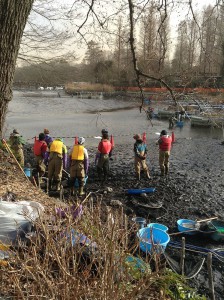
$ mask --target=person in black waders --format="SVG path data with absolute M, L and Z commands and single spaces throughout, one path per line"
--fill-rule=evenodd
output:
M 107 130 L 103 129 L 101 133 L 102 133 L 102 139 L 99 144 L 98 147 L 98 149 L 96 157 L 98 160 L 97 166 L 97 170 L 98 176 L 101 181 L 106 181 L 108 177 L 109 169 L 109 160 L 111 156 L 113 147 L 112 146 L 111 142 L 109 140 L 109 135 Z

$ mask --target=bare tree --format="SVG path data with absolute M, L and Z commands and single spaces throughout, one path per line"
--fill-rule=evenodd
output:
M 2 138 L 3 131 L 3 127 L 9 102 L 12 98 L 12 86 L 16 62 L 23 32 L 25 26 L 33 4 L 33 0 L 20 1 L 12 0 L 0 0 L 0 66 L 0 130 L 0 135 Z

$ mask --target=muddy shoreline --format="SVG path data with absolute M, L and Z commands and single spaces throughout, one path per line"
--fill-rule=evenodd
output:
M 158 151 L 158 146 L 155 144 L 157 139 L 152 139 L 147 143 L 149 151 L 147 161 L 151 172 L 152 180 L 147 180 L 143 175 L 141 181 L 137 182 L 135 178 L 133 159 L 133 148 L 134 140 L 130 139 L 130 143 L 123 145 L 116 145 L 113 154 L 113 159 L 110 163 L 110 175 L 108 181 L 102 185 L 98 180 L 94 162 L 96 150 L 96 146 L 87 148 L 89 152 L 90 159 L 89 178 L 86 187 L 86 191 L 96 190 L 100 190 L 104 191 L 105 187 L 110 187 L 114 191 L 104 194 L 103 201 L 109 206 L 111 200 L 120 200 L 127 215 L 131 217 L 135 215 L 146 218 L 148 222 L 156 222 L 164 224 L 169 227 L 169 233 L 177 231 L 176 220 L 184 218 L 198 220 L 216 216 L 223 220 L 224 218 L 224 174 L 223 153 L 224 147 L 219 139 L 197 138 L 179 138 L 173 145 L 170 161 L 170 175 L 164 178 L 159 176 Z M 224 274 L 224 266 L 218 261 L 213 259 L 213 272 L 215 287 L 216 299 L 220 300 L 223 299 L 223 289 L 224 285 L 221 279 Z M 191 286 L 197 288 L 200 293 L 209 295 L 209 291 L 206 262 L 200 272 L 194 279 L 190 280 Z M 186 236 L 186 243 L 208 248 L 214 248 L 223 247 L 223 245 L 200 236 Z M 155 193 L 134 197 L 126 194 L 124 189 L 139 188 L 145 188 L 148 187 L 156 187 Z M 161 203 L 162 207 L 158 209 L 144 207 L 145 204 L 155 205 Z M 27 155 L 32 165 L 32 154 L 29 148 Z M 171 239 L 181 241 L 181 235 L 176 236 Z M 144 205 L 139 205 L 135 203 L 136 200 Z

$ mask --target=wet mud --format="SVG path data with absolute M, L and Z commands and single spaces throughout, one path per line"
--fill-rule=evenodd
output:
M 116 145 L 110 163 L 110 175 L 107 182 L 101 183 L 97 176 L 96 167 L 94 163 L 96 150 L 95 146 L 88 148 L 90 160 L 89 177 L 86 186 L 86 192 L 91 191 L 98 191 L 104 195 L 103 200 L 105 204 L 110 205 L 112 200 L 118 200 L 122 203 L 125 212 L 130 218 L 134 216 L 142 217 L 147 219 L 147 223 L 154 222 L 161 223 L 169 227 L 169 233 L 178 232 L 176 223 L 178 219 L 186 219 L 198 220 L 205 219 L 216 216 L 220 219 L 224 220 L 224 157 L 223 155 L 224 147 L 219 140 L 203 138 L 192 139 L 180 138 L 173 145 L 170 160 L 170 172 L 168 176 L 161 177 L 158 162 L 158 147 L 156 144 L 156 139 L 151 139 L 148 143 L 148 147 L 149 151 L 147 161 L 151 175 L 151 180 L 146 179 L 143 173 L 139 182 L 135 179 L 133 148 L 134 140 L 122 145 Z M 220 300 L 223 299 L 223 290 L 224 284 L 222 280 L 224 273 L 224 263 L 213 258 L 213 271 L 215 286 L 216 299 Z M 199 274 L 195 278 L 190 280 L 190 284 L 198 289 L 200 293 L 209 295 L 208 274 L 206 263 L 205 262 Z M 217 248 L 224 247 L 224 245 L 216 242 L 206 237 L 199 235 L 192 236 L 186 235 L 186 243 L 208 248 Z M 135 195 L 127 195 L 126 189 L 147 188 L 152 186 L 156 189 L 154 193 Z M 192 256 L 193 261 L 205 256 L 201 254 L 187 254 Z M 181 241 L 181 235 L 171 237 L 171 241 Z M 65 201 L 69 193 L 66 189 L 66 179 L 65 182 Z M 172 254 L 172 248 L 167 247 L 167 251 Z M 27 153 L 28 157 L 32 157 L 30 149 Z M 108 187 L 113 190 L 109 192 L 105 192 Z

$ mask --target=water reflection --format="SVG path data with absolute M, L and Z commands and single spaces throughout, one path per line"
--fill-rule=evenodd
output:
M 170 133 L 172 132 L 168 129 L 168 120 L 164 120 L 152 119 L 153 127 L 146 117 L 145 113 L 140 113 L 138 107 L 138 103 L 128 101 L 113 99 L 108 100 L 98 99 L 80 99 L 76 97 L 60 97 L 62 98 L 52 97 L 24 97 L 23 93 L 16 91 L 14 97 L 9 106 L 9 111 L 6 122 L 6 135 L 7 137 L 13 128 L 17 128 L 24 137 L 30 142 L 32 142 L 32 137 L 39 134 L 45 128 L 49 128 L 52 136 L 59 137 L 65 137 L 65 142 L 68 146 L 73 144 L 74 140 L 74 136 L 86 136 L 88 145 L 97 145 L 99 140 L 94 139 L 93 136 L 99 136 L 102 128 L 108 128 L 110 133 L 114 134 L 116 144 L 127 143 L 133 143 L 133 134 L 146 132 L 147 136 L 147 143 L 159 137 L 155 133 L 165 129 Z M 223 139 L 222 129 L 190 127 L 190 120 L 185 120 L 183 128 L 174 128 L 175 138 L 194 138 L 203 137 L 219 139 Z

